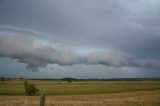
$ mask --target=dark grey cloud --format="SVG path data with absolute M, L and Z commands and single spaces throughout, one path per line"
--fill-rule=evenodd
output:
M 160 34 L 159 30 L 160 22 L 159 23 L 160 13 L 159 11 L 160 7 L 160 2 L 157 0 L 120 0 L 116 1 L 110 0 L 100 0 L 102 1 L 96 0 L 75 0 L 77 1 L 69 0 L 62 1 L 56 0 L 47 0 L 43 1 L 35 0 L 34 1 L 30 0 L 25 1 L 17 0 L 13 2 L 9 0 L 5 0 L 3 4 L 0 8 L 0 24 L 8 24 L 16 26 L 25 27 L 31 29 L 40 31 L 49 34 L 53 37 L 66 41 L 68 44 L 77 46 L 83 48 L 113 48 L 128 52 L 128 53 L 139 56 L 143 56 L 143 50 L 148 56 L 153 57 L 152 53 L 157 56 L 160 52 L 159 47 L 154 45 L 159 45 L 159 38 L 160 40 L 159 34 Z M 145 48 L 147 44 L 150 48 Z

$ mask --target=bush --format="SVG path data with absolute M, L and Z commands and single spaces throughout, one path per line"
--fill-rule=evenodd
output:
M 25 90 L 25 94 L 28 96 L 35 95 L 35 93 L 39 91 L 35 86 L 34 84 L 29 84 L 28 81 L 26 81 L 24 82 Z

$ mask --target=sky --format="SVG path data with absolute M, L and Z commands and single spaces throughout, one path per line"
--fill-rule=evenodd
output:
M 39 78 L 63 78 L 67 77 L 80 78 L 129 78 L 160 77 L 160 10 L 160 0 L 12 0 L 0 0 L 0 76 L 9 77 Z

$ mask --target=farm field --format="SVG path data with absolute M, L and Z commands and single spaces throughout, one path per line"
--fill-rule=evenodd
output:
M 47 81 L 33 80 L 29 80 L 29 82 L 35 84 L 38 89 L 42 92 L 46 94 L 46 106 L 104 106 L 108 105 L 113 106 L 129 106 L 127 105 L 136 106 L 159 106 L 160 104 L 160 81 L 92 81 L 80 81 L 69 83 L 68 83 L 64 81 Z M 39 97 L 40 93 L 38 93 L 34 96 L 25 96 L 24 89 L 23 81 L 5 81 L 4 83 L 0 83 L 0 106 L 39 106 Z

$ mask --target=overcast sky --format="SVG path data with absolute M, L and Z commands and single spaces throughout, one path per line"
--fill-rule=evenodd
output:
M 160 77 L 160 4 L 160 0 L 0 0 L 0 76 L 11 77 L 40 78 L 62 78 L 66 77 L 83 78 L 103 78 L 150 77 Z

